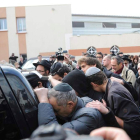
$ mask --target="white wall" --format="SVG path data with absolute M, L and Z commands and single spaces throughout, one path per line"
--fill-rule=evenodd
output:
M 71 49 L 87 49 L 88 47 L 93 46 L 97 48 L 109 48 L 114 45 L 116 45 L 121 47 L 136 46 L 140 46 L 140 34 L 125 34 L 121 35 L 99 35 L 101 36 L 95 35 L 79 36 L 74 36 L 69 39 L 71 39 L 70 43 L 71 41 Z M 139 51 L 140 53 L 140 50 Z
M 6 8 L 6 13 L 7 11 L 6 15 L 7 13 L 7 22 L 8 36 L 9 50 L 9 55 L 11 56 L 12 53 L 16 54 L 14 55 L 19 57 L 19 49 L 18 38 L 18 34 L 16 34 L 16 22 L 15 11 L 15 7 L 8 7 L 10 8 Z
M 27 32 L 26 36 L 27 50 L 27 54 L 28 58 L 36 56 L 40 53 L 45 52 L 55 52 L 57 51 L 59 47 L 62 47 L 65 51 L 66 47 L 65 45 L 69 44 L 68 43 L 65 37 L 68 35 L 72 34 L 72 26 L 71 13 L 71 9 L 70 5 L 54 5 L 49 6 L 37 6 L 29 7 L 31 6 L 25 7 L 26 15 L 26 24 Z

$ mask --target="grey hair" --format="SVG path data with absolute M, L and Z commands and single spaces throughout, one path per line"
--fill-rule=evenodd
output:
M 123 63 L 123 59 L 119 56 L 114 56 L 110 59 L 112 60 L 116 59 L 118 65 L 121 63 Z
M 48 99 L 50 99 L 52 97 L 56 98 L 56 99 L 58 106 L 62 106 L 66 107 L 67 106 L 67 102 L 69 101 L 73 101 L 75 104 L 77 101 L 77 97 L 75 91 L 73 90 L 66 92 L 55 91 L 53 88 L 49 90 L 48 93 Z
M 111 55 L 109 54 L 105 57 L 110 60 L 111 60 Z

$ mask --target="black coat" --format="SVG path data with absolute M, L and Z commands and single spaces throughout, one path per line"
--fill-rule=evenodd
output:
M 86 108 L 85 106 L 87 103 L 92 101 L 93 100 L 87 97 L 79 98 L 78 96 L 77 100 L 78 98 L 77 104 L 75 108 L 71 114 L 66 118 L 63 118 L 65 121 L 65 122 L 62 126 L 65 128 L 69 128 L 74 130 L 80 134 L 88 134 L 93 130 L 106 125 L 105 124 L 105 123 L 100 112 L 96 109 L 90 108 Z M 38 106 L 38 121 L 39 125 L 43 125 L 44 124 L 49 125 L 53 123 L 58 123 L 55 115 L 53 109 L 52 105 L 48 103 L 40 103 Z M 62 117 L 60 118 L 62 119 Z
M 124 129 L 130 136 L 133 139 L 139 138 L 140 134 L 140 115 L 139 110 L 137 106 L 134 102 L 134 100 L 129 91 L 120 84 L 116 82 L 112 82 L 109 79 L 106 87 L 106 91 L 104 97 L 105 101 L 107 102 L 107 106 L 110 107 L 114 114 L 116 116 L 120 118 L 124 121 Z

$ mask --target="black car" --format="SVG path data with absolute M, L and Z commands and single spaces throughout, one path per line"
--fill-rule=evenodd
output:
M 37 116 L 38 110 L 38 102 L 34 93 L 30 85 L 26 79 L 20 72 L 15 69 L 11 67 L 5 66 L 0 66 L 0 139 L 7 140 L 16 140 L 30 137 L 31 133 L 38 127 L 38 120 Z

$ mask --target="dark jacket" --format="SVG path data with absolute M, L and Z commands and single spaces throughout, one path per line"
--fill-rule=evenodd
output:
M 134 87 L 136 90 L 138 94 L 139 103 L 140 105 L 140 76 L 138 79 L 137 77 Z
M 77 104 L 73 112 L 66 118 L 64 118 L 66 123 L 63 124 L 64 129 L 65 128 L 69 128 L 74 130 L 80 134 L 88 134 L 93 130 L 100 127 L 105 126 L 105 123 L 100 112 L 98 110 L 91 108 L 86 108 L 85 106 L 87 103 L 92 101 L 93 100 L 87 97 L 79 98 L 78 96 L 77 100 L 78 98 Z M 48 125 L 54 123 L 58 123 L 55 115 L 53 109 L 52 105 L 48 103 L 40 103 L 38 106 L 38 121 L 39 125 L 43 125 L 44 124 Z
M 107 102 L 107 106 L 109 106 L 113 112 L 115 116 L 119 117 L 120 118 L 124 121 L 124 130 L 132 137 L 130 138 L 139 137 L 140 131 L 140 115 L 139 110 L 137 106 L 134 102 L 134 100 L 131 95 L 129 91 L 120 84 L 116 82 L 111 82 L 109 79 L 106 87 L 106 91 L 104 97 L 105 101 Z
M 124 84 L 123 86 L 130 92 L 134 99 L 138 106 L 139 103 L 140 105 L 138 94 L 134 87 L 133 87 L 131 83 L 125 81 L 121 76 L 110 71 L 109 71 L 104 67 L 103 71 L 107 77 L 107 78 L 116 77 L 114 78 L 122 79 Z

